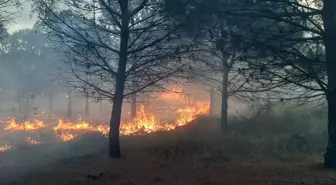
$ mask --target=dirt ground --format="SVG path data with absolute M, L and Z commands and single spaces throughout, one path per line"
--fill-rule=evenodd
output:
M 110 185 L 114 184 L 119 185 L 190 185 L 211 185 L 264 184 L 326 184 L 336 184 L 336 173 L 325 171 L 316 164 L 310 163 L 303 164 L 275 163 L 271 164 L 235 163 L 216 163 L 205 161 L 193 161 L 189 160 L 181 161 L 157 160 L 148 156 L 138 156 L 135 154 L 130 154 L 119 160 L 112 159 L 96 154 L 98 155 L 89 155 L 73 158 L 70 160 L 61 160 L 33 172 L 29 172 L 23 177 L 17 179 L 8 184 L 39 185 Z
M 198 151 L 191 149 L 186 149 L 187 145 L 184 145 L 182 141 L 192 137 L 184 132 L 158 134 L 147 136 L 128 137 L 122 139 L 123 158 L 119 159 L 111 159 L 107 157 L 107 140 L 100 138 L 85 138 L 80 141 L 68 144 L 62 144 L 55 146 L 38 146 L 31 148 L 0 155 L 1 164 L 0 169 L 0 185 L 235 185 L 274 184 L 327 185 L 336 184 L 336 172 L 324 170 L 321 165 L 321 159 L 294 161 L 249 161 L 224 159 L 220 157 L 201 155 L 192 155 Z M 202 129 L 192 129 L 192 132 L 200 137 L 200 132 L 207 132 Z

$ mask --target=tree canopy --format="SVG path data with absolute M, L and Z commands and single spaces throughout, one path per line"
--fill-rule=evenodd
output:
M 45 35 L 36 31 L 38 30 L 28 29 L 17 31 L 10 35 L 2 42 L 1 59 L 0 59 L 2 66 L 1 78 L 8 88 L 14 89 L 18 89 L 29 94 L 35 92 L 35 93 L 47 91 L 53 86 L 53 78 L 57 71 L 59 56 L 53 52 L 48 41 L 46 39 Z

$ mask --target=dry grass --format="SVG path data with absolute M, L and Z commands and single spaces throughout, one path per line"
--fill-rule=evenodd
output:
M 228 133 L 222 134 L 219 130 L 218 119 L 202 118 L 195 123 L 172 132 L 151 134 L 153 135 L 122 138 L 123 158 L 118 160 L 106 157 L 106 149 L 99 150 L 99 152 L 73 157 L 69 160 L 61 160 L 28 174 L 23 178 L 17 179 L 17 184 L 32 185 L 135 185 L 158 185 L 162 184 L 171 185 L 215 185 L 286 184 L 336 184 L 336 173 L 324 170 L 320 167 L 322 154 L 325 140 L 323 134 L 312 130 L 308 124 L 292 123 L 299 120 L 295 118 L 281 118 L 272 116 L 267 118 L 257 118 L 247 121 L 233 120 Z M 308 140 L 305 144 L 305 150 L 293 150 L 291 134 L 301 131 Z M 79 142 L 74 145 L 81 149 L 85 147 L 89 150 L 102 146 L 95 146 L 95 142 L 105 144 L 106 140 L 96 139 L 85 139 L 90 142 Z M 94 174 L 100 172 L 104 175 L 96 179 L 89 178 L 87 174 Z M 307 122 L 303 118 L 300 122 Z M 300 124 L 304 126 L 301 130 Z

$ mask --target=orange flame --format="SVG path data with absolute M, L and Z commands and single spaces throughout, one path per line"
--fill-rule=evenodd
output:
M 59 120 L 58 125 L 52 129 L 55 132 L 59 139 L 60 139 L 63 141 L 70 141 L 78 137 L 82 134 L 90 132 L 98 132 L 102 134 L 103 135 L 107 135 L 108 131 L 109 128 L 107 126 L 103 125 L 94 126 L 87 122 L 83 121 L 78 121 L 77 123 L 67 122 L 62 121 L 64 120 Z
M 17 124 L 15 120 L 13 118 L 9 123 L 7 127 L 5 127 L 5 131 L 34 131 L 42 129 L 40 128 L 45 128 L 46 126 L 43 122 L 35 119 L 31 122 L 32 121 L 26 121 L 22 124 Z
M 62 133 L 58 135 L 59 139 L 60 139 L 65 142 L 71 141 L 78 137 L 77 135 L 74 135 L 68 132 L 60 132 Z
M 201 115 L 209 113 L 210 109 L 210 102 L 206 101 L 193 101 L 195 104 L 190 104 L 189 97 L 184 94 L 181 89 L 174 89 L 173 92 L 162 93 L 160 97 L 159 96 L 160 101 L 165 101 L 170 102 L 172 99 L 187 105 L 176 110 L 177 117 L 176 121 L 169 123 L 160 120 L 154 113 L 150 111 L 143 105 L 139 107 L 136 118 L 130 121 L 122 122 L 120 126 L 120 135 L 124 136 L 131 135 L 139 135 L 162 131 L 170 131 L 175 129 L 178 127 L 183 126 L 191 122 Z M 31 121 L 26 121 L 19 125 L 14 119 L 10 119 L 4 130 L 8 132 L 17 131 L 23 131 L 27 132 L 34 131 L 41 131 L 49 129 L 53 132 L 58 139 L 64 142 L 71 141 L 86 133 L 91 133 L 95 132 L 107 137 L 109 133 L 109 124 L 95 124 L 90 122 L 79 120 L 75 122 L 66 121 L 59 119 L 57 125 L 51 126 L 49 123 L 48 126 L 42 121 L 36 119 Z M 25 141 L 27 144 L 32 145 L 40 144 L 42 142 L 34 140 L 31 137 L 27 137 Z M 12 149 L 13 145 L 6 145 L 4 146 L 0 146 L 0 152 Z
M 33 139 L 30 137 L 26 137 L 25 142 L 29 145 L 36 145 L 42 143 L 39 141 L 37 141 Z
M 145 110 L 145 106 L 141 105 L 139 111 L 138 109 L 137 115 L 135 119 L 129 122 L 125 122 L 121 123 L 120 134 L 123 135 L 133 135 L 138 134 L 151 133 L 161 131 L 168 131 L 173 129 L 176 128 L 172 125 L 161 123 L 159 119 L 152 113 L 148 111 Z
M 3 152 L 13 149 L 13 145 L 2 145 L 4 146 L 0 146 L 0 152 Z
M 201 115 L 208 114 L 210 110 L 210 102 L 206 102 L 200 101 L 195 103 L 197 104 L 194 106 L 188 106 L 184 108 L 178 109 L 177 113 L 179 113 L 179 116 L 177 120 L 177 125 L 179 126 L 183 126 L 190 122 L 194 120 L 199 116 Z

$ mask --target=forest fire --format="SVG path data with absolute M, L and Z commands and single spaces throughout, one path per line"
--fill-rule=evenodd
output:
M 34 145 L 41 144 L 41 142 L 39 141 L 37 141 L 33 139 L 30 137 L 26 137 L 25 142 L 29 145 Z
M 80 121 L 76 123 L 70 122 L 66 122 L 63 120 L 59 120 L 58 125 L 52 128 L 57 137 L 63 141 L 69 141 L 73 140 L 79 136 L 85 133 L 96 132 L 98 132 L 105 136 L 107 136 L 109 129 L 108 125 L 102 125 L 94 126 L 94 125 L 89 123 L 89 122 L 84 121 Z
M 19 124 L 14 120 L 16 119 L 11 119 L 13 120 L 10 120 L 9 124 L 5 127 L 5 131 L 34 131 L 39 130 L 46 127 L 46 126 L 43 121 L 38 120 L 28 121 L 23 122 L 25 123 Z
M 151 133 L 161 131 L 167 131 L 175 129 L 174 125 L 167 124 L 161 123 L 159 119 L 152 113 L 145 110 L 145 106 L 141 105 L 139 110 L 135 119 L 129 122 L 126 122 L 122 123 L 120 130 L 121 135 L 133 135 L 138 134 Z
M 125 136 L 140 135 L 157 132 L 170 131 L 187 124 L 196 119 L 197 117 L 208 113 L 210 108 L 210 103 L 207 101 L 194 101 L 193 105 L 190 102 L 190 98 L 182 93 L 180 89 L 176 89 L 175 91 L 162 94 L 158 100 L 167 102 L 176 101 L 183 106 L 181 107 L 175 107 L 175 121 L 166 121 L 162 120 L 153 112 L 148 109 L 145 105 L 141 104 L 138 108 L 136 117 L 130 121 L 122 121 L 120 128 L 120 135 Z M 109 131 L 109 125 L 102 123 L 97 124 L 97 123 L 79 120 L 75 121 L 68 121 L 61 119 L 59 119 L 57 124 L 47 123 L 37 119 L 21 123 L 17 123 L 15 119 L 11 119 L 7 121 L 4 131 L 8 133 L 15 132 L 28 133 L 39 133 L 46 132 L 53 133 L 61 142 L 68 142 L 74 140 L 86 133 L 98 133 L 107 138 Z M 39 141 L 27 136 L 24 142 L 29 145 L 37 145 L 45 141 Z M 13 148 L 13 145 L 0 146 L 0 152 L 4 152 Z
M 177 112 L 179 115 L 179 116 L 176 122 L 178 126 L 183 126 L 190 122 L 194 120 L 199 116 L 201 115 L 208 114 L 210 109 L 210 104 L 209 102 L 205 102 L 199 101 L 197 102 L 196 102 L 195 106 L 188 106 L 185 108 L 178 109 Z
M 4 152 L 12 149 L 14 147 L 11 145 L 5 145 L 1 146 L 0 144 L 0 152 Z

